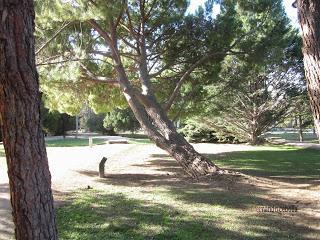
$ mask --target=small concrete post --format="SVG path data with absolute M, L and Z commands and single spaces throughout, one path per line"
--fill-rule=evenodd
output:
M 101 161 L 100 160 L 99 169 L 99 177 L 101 178 L 105 178 L 105 164 L 107 160 L 107 158 L 103 157 Z
M 91 137 L 89 137 L 89 147 L 92 148 L 93 146 L 93 138 Z

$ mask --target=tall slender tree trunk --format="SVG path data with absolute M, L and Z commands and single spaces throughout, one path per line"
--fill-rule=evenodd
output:
M 320 136 L 317 130 L 315 125 L 314 124 L 313 131 L 314 135 L 316 135 L 319 139 L 320 137 Z
M 13 219 L 15 226 L 15 235 L 17 240 L 53 240 L 58 239 L 56 227 L 51 186 L 51 179 L 40 118 L 40 107 L 41 101 L 39 91 L 38 76 L 36 71 L 34 41 L 34 4 L 32 0 L 0 0 L 0 7 L 0 112 L 3 137 L 7 161 Z
M 75 126 L 76 128 L 75 133 L 75 137 L 77 140 L 79 133 L 79 115 L 76 115 L 75 120 Z
M 62 126 L 62 131 L 63 139 L 67 138 L 66 137 L 67 125 L 68 118 L 67 114 L 63 113 L 61 116 Z
M 300 113 L 298 116 L 299 135 L 299 141 L 302 142 L 304 141 L 303 132 L 303 126 L 302 117 Z
M 298 0 L 297 3 L 299 18 L 300 23 L 302 32 L 303 46 L 304 65 L 307 82 L 308 92 L 309 96 L 315 124 L 318 133 L 320 132 L 320 0 Z M 319 141 L 320 141 L 320 137 L 318 134 Z

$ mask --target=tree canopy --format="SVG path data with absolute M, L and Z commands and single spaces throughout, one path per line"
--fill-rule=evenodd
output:
M 202 109 L 201 102 L 207 99 L 210 87 L 223 86 L 231 77 L 233 82 L 242 82 L 237 86 L 241 90 L 247 89 L 249 85 L 258 79 L 262 79 L 258 85 L 263 86 L 266 79 L 270 79 L 270 70 L 276 66 L 280 69 L 277 58 L 283 60 L 284 41 L 290 40 L 291 31 L 281 1 L 277 0 L 270 1 L 258 0 L 243 1 L 239 0 L 207 1 L 205 8 L 199 8 L 194 15 L 186 15 L 188 1 L 178 0 L 169 0 L 85 1 L 37 1 L 38 17 L 38 49 L 37 53 L 44 94 L 51 107 L 71 114 L 79 111 L 84 101 L 98 112 L 109 112 L 116 108 L 125 108 L 129 105 L 144 131 L 160 147 L 168 151 L 184 168 L 190 175 L 195 176 L 220 171 L 218 167 L 212 165 L 210 161 L 196 152 L 193 148 L 176 130 L 167 113 L 172 118 L 197 114 Z M 211 14 L 213 5 L 219 3 L 220 13 L 216 15 Z M 267 100 L 267 91 L 263 92 L 260 102 Z M 277 118 L 269 111 L 264 118 Z M 251 74 L 244 80 L 243 76 L 246 72 Z M 229 92 L 229 96 L 237 92 L 236 89 Z

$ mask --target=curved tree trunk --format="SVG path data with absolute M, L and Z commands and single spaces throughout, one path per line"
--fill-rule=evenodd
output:
M 92 26 L 104 39 L 111 51 L 115 67 L 118 77 L 118 81 L 122 91 L 129 105 L 140 124 L 151 140 L 159 147 L 166 151 L 181 165 L 185 172 L 194 178 L 198 178 L 202 176 L 224 173 L 224 171 L 220 169 L 208 159 L 196 151 L 176 130 L 172 122 L 157 101 L 152 91 L 151 86 L 150 76 L 147 69 L 147 58 L 145 42 L 145 37 L 141 36 L 139 42 L 141 50 L 139 53 L 139 74 L 142 92 L 137 91 L 130 82 L 127 74 L 121 59 L 121 54 L 118 48 L 118 42 L 115 22 L 111 20 L 109 23 L 110 28 L 106 31 L 99 26 L 99 24 L 93 20 L 89 21 Z
M 116 68 L 119 77 L 119 81 L 122 86 L 123 92 L 135 116 L 148 136 L 156 145 L 169 153 L 181 166 L 187 174 L 196 179 L 202 176 L 218 174 L 223 172 L 222 170 L 205 157 L 196 151 L 191 144 L 186 141 L 183 136 L 177 132 L 173 124 L 169 119 L 161 107 L 152 95 L 145 95 L 135 92 L 133 88 L 130 85 L 124 69 L 122 65 L 118 64 Z
M 40 105 L 41 101 L 39 91 L 38 77 L 35 64 L 34 43 L 34 5 L 32 0 L 1 0 L 0 6 L 0 109 L 3 137 L 7 161 L 13 219 L 15 226 L 15 235 L 17 240 L 53 240 L 58 239 L 57 234 L 51 187 L 51 178 L 48 166 L 48 162 L 40 119 Z
M 313 114 L 315 124 L 318 134 L 320 131 L 320 0 L 298 0 L 297 3 L 299 18 L 300 23 L 302 32 L 303 46 L 304 65 L 307 82 L 308 92 L 310 100 L 311 107 Z M 320 142 L 320 136 L 318 136 L 319 140 Z
M 196 151 L 191 144 L 187 142 L 183 136 L 178 133 L 170 120 L 166 116 L 160 106 L 156 107 L 157 108 L 143 106 L 143 108 L 136 106 L 141 104 L 137 103 L 138 99 L 131 98 L 128 102 L 136 117 L 140 123 L 142 127 L 152 141 L 156 143 L 157 146 L 166 151 L 179 163 L 186 173 L 196 179 L 202 176 L 211 175 L 221 172 L 221 169 L 220 169 L 208 159 Z M 146 122 L 151 121 L 147 118 L 152 118 L 152 124 Z M 152 101 L 155 106 L 156 102 Z

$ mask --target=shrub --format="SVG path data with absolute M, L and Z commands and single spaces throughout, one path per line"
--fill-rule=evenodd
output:
M 42 122 L 44 133 L 47 135 L 54 135 L 52 136 L 61 135 L 65 135 L 66 131 L 71 130 L 75 128 L 75 118 L 64 113 L 60 113 L 56 111 L 49 111 L 48 109 L 44 108 L 42 110 Z
M 218 132 L 209 127 L 204 124 L 200 124 L 198 121 L 188 120 L 187 120 L 183 128 L 179 129 L 178 131 L 186 137 L 188 141 L 193 142 L 199 143 L 203 142 L 218 143 L 237 143 L 239 142 L 235 137 L 230 134 L 226 133 Z
M 114 128 L 115 131 L 129 131 L 133 132 L 139 129 L 140 129 L 140 125 L 138 121 L 136 119 L 131 109 L 127 108 L 128 109 L 117 109 L 109 113 L 107 113 L 103 121 L 103 124 L 105 128 Z
M 86 120 L 85 125 L 87 130 L 91 132 L 99 132 L 103 134 L 111 135 L 115 135 L 115 132 L 113 127 L 106 127 L 104 126 L 104 122 L 105 114 L 93 114 Z

